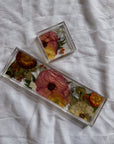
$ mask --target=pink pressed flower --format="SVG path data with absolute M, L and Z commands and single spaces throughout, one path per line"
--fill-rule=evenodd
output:
M 50 41 L 56 41 L 58 44 L 58 37 L 56 33 L 52 31 L 50 31 L 40 36 L 41 41 L 44 41 L 48 43 Z
M 47 55 L 48 59 L 51 59 L 55 57 L 57 53 L 58 47 L 58 37 L 56 33 L 52 31 L 48 31 L 50 32 L 45 33 L 40 36 L 40 40 L 41 40 L 45 51 Z
M 63 98 L 67 98 L 69 96 L 70 92 L 68 84 L 68 81 L 59 73 L 54 70 L 50 69 L 48 70 L 42 71 L 38 76 L 36 80 L 36 84 L 37 86 L 36 91 L 43 96 L 47 98 L 55 93 L 60 93 L 60 94 Z

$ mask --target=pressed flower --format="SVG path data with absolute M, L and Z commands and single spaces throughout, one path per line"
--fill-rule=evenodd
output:
M 85 95 L 86 93 L 86 92 L 85 88 L 79 86 L 77 87 L 76 88 L 76 93 L 80 95 Z
M 64 107 L 69 103 L 70 99 L 68 98 L 64 98 L 61 96 L 62 95 L 57 92 L 54 92 L 53 94 L 48 97 L 48 99 L 52 101 L 62 107 Z
M 51 59 L 55 57 L 57 53 L 58 47 L 58 37 L 56 33 L 52 31 L 50 31 L 40 36 L 40 40 L 42 41 L 43 46 L 48 58 Z
M 27 54 L 20 51 L 17 53 L 16 60 L 18 64 L 19 66 L 20 64 L 20 67 L 27 69 L 31 69 L 35 67 L 37 64 L 36 60 Z
M 79 98 L 81 101 L 83 97 L 86 93 L 86 92 L 85 88 L 79 86 L 77 87 L 76 88 L 76 92 L 75 90 L 76 94 L 80 95 L 79 96 Z
M 82 119 L 87 120 L 87 119 L 85 115 L 87 115 L 81 110 L 75 110 L 75 107 L 73 106 L 71 107 L 70 107 L 69 111 L 75 115 L 82 118 Z
M 58 49 L 56 41 L 49 41 L 51 42 L 47 43 L 47 45 L 44 49 L 49 59 L 51 59 L 55 57 L 57 53 L 57 49 Z
M 15 60 L 10 66 L 7 71 L 6 74 L 10 76 L 10 77 L 14 77 L 16 79 L 20 81 L 25 77 L 24 73 L 24 69 L 19 66 Z
M 95 107 L 99 107 L 99 106 L 101 103 L 103 99 L 101 96 L 95 93 L 92 93 L 90 96 L 90 101 L 91 105 Z
M 12 62 L 7 71 L 6 74 L 10 76 L 11 77 L 15 78 L 16 80 L 20 81 L 24 78 L 29 79 L 27 80 L 31 80 L 31 76 L 32 76 L 31 72 L 37 71 L 36 70 L 37 61 L 33 58 L 27 54 L 23 52 L 19 51 L 18 52 L 16 56 L 16 59 Z
M 83 118 L 83 119 L 87 120 L 86 116 L 85 116 L 84 112 L 80 112 L 82 113 L 79 113 L 79 117 Z
M 40 36 L 41 41 L 47 43 L 50 41 L 56 41 L 58 44 L 58 37 L 56 33 L 52 31 L 50 31 Z
M 88 120 L 88 117 L 90 117 L 91 117 L 91 120 L 94 115 L 94 108 L 93 107 L 88 105 L 87 103 L 83 101 L 78 101 L 80 102 L 76 102 L 73 106 L 72 104 L 69 108 L 69 111 L 75 115 L 80 117 L 86 120 Z M 87 118 L 86 116 L 88 115 L 88 116 Z
M 29 86 L 35 91 L 37 86 L 36 85 L 34 82 L 30 82 L 30 85 Z
M 62 75 L 54 70 L 50 69 L 49 70 L 45 70 L 41 72 L 40 73 L 37 78 L 36 81 L 37 88 L 36 91 L 43 96 L 47 98 L 52 95 L 52 94 L 56 92 L 60 93 L 60 95 L 64 98 L 68 97 L 70 93 L 68 82 Z
M 61 48 L 60 54 L 64 54 L 65 49 L 63 48 Z

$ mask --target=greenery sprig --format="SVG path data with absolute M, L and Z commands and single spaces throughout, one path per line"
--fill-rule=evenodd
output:
M 63 47 L 63 46 L 66 42 L 66 37 L 62 40 L 60 39 L 58 43 L 58 49 L 64 48 Z

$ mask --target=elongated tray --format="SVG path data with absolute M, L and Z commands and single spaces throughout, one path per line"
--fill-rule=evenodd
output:
M 34 97 L 34 95 L 39 98 L 40 98 L 48 104 L 52 104 L 54 106 L 62 112 L 66 114 L 70 117 L 86 125 L 93 126 L 93 125 L 97 118 L 105 103 L 107 99 L 107 98 L 100 95 L 96 92 L 87 87 L 72 79 L 66 74 L 47 64 L 35 58 L 31 55 L 30 55 L 26 52 L 18 48 L 15 48 L 3 70 L 2 69 L 1 77 L 11 82 L 17 87 L 22 87 L 27 92 L 31 93 L 31 97 Z

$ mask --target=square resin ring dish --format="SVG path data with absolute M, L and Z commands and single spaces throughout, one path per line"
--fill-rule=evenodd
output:
M 43 54 L 45 58 L 46 62 L 51 62 L 55 60 L 70 54 L 73 53 L 76 48 L 74 44 L 70 34 L 66 25 L 65 22 L 62 22 L 58 24 L 48 28 L 39 32 L 38 31 L 37 38 L 41 46 L 41 50 L 43 51 Z
M 78 121 L 83 124 L 92 126 L 94 123 L 106 101 L 107 98 L 99 95 L 99 94 L 77 82 L 70 78 L 65 74 L 62 72 L 57 71 L 56 69 L 44 63 L 39 60 L 28 54 L 24 51 L 17 48 L 13 51 L 13 52 L 3 70 L 1 74 L 1 77 L 10 82 L 16 87 L 22 87 L 26 92 L 30 92 L 30 97 L 34 97 L 35 94 L 37 98 L 40 98 L 48 104 L 54 105 L 55 108 L 59 110 L 63 113 L 67 114 L 67 116 Z

